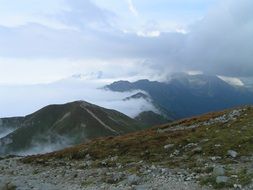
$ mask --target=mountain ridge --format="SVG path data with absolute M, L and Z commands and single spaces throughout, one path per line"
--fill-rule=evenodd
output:
M 213 111 L 216 111 L 232 107 L 249 104 L 253 104 L 253 93 L 249 90 L 242 87 L 238 88 L 230 85 L 216 76 L 200 75 L 195 75 L 179 74 L 181 75 L 176 75 L 166 82 L 149 81 L 147 79 L 134 82 L 122 81 L 118 81 L 106 86 L 107 89 L 114 91 L 124 92 L 134 90 L 142 90 L 149 94 L 149 95 L 156 104 L 175 114 L 176 119 L 197 115 Z

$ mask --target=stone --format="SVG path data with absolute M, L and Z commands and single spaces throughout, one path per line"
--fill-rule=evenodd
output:
M 175 156 L 179 155 L 180 151 L 179 150 L 175 150 L 173 153 L 174 157 Z
M 195 147 L 193 146 L 197 146 L 197 144 L 196 143 L 190 143 L 184 146 L 185 149 Z
M 88 154 L 85 156 L 85 160 L 90 160 L 91 158 L 90 154 Z
M 236 189 L 242 189 L 242 185 L 238 184 L 234 184 L 233 187 Z
M 201 147 L 197 147 L 192 150 L 192 151 L 194 154 L 198 154 L 202 152 L 202 148 Z
M 14 185 L 11 183 L 7 183 L 4 185 L 0 185 L 0 189 L 3 190 L 16 190 L 17 189 L 16 185 Z
M 221 166 L 215 166 L 213 169 L 213 175 L 216 176 L 221 176 L 225 174 L 225 171 L 223 167 Z
M 164 149 L 167 150 L 175 146 L 173 145 L 175 144 L 168 144 L 164 146 Z
M 156 168 L 153 164 L 151 167 L 151 170 L 155 170 Z
M 219 160 L 222 158 L 219 156 L 212 156 L 214 157 L 210 157 L 210 160 L 214 161 Z
M 227 155 L 233 158 L 236 158 L 238 154 L 236 151 L 232 150 L 228 150 Z
M 216 183 L 218 184 L 223 183 L 227 183 L 229 179 L 229 177 L 225 176 L 217 176 L 216 179 Z
M 115 157 L 111 157 L 110 160 L 114 162 L 118 160 L 118 156 L 113 156 Z
M 121 181 L 124 176 L 122 173 L 117 173 L 113 174 L 113 177 L 112 177 L 115 182 L 117 182 Z
M 136 190 L 146 190 L 150 188 L 148 185 L 139 185 L 134 188 Z
M 129 185 L 137 185 L 139 183 L 140 179 L 141 178 L 134 174 L 129 176 L 128 175 L 127 182 Z
M 247 175 L 252 175 L 253 173 L 253 168 L 248 168 L 247 171 Z

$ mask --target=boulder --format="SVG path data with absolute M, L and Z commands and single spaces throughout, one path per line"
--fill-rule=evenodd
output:
M 217 176 L 216 179 L 216 183 L 218 184 L 223 183 L 227 183 L 229 181 L 229 177 L 225 176 Z
M 174 148 L 174 144 L 168 144 L 164 146 L 164 149 L 167 150 L 172 148 L 173 146 Z
M 213 175 L 216 176 L 223 176 L 225 173 L 225 168 L 224 170 L 223 166 L 215 166 L 213 169 Z
M 235 158 L 239 155 L 238 154 L 236 151 L 232 150 L 228 150 L 227 155 L 233 158 Z
M 140 179 L 141 178 L 134 174 L 127 177 L 127 183 L 130 185 L 137 185 L 139 183 Z
M 195 154 L 199 154 L 202 153 L 202 147 L 197 147 L 193 149 L 192 148 L 192 152 Z

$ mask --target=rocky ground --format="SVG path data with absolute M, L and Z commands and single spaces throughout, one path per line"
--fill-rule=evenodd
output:
M 82 161 L 69 162 L 57 161 L 50 161 L 50 164 L 46 163 L 33 165 L 20 162 L 19 158 L 8 158 L 0 161 L 0 190 L 26 190 L 30 189 L 39 190 L 75 190 L 88 189 L 92 190 L 101 189 L 113 189 L 117 190 L 122 189 L 132 189 L 141 190 L 156 189 L 173 190 L 177 189 L 184 190 L 194 190 L 209 189 L 206 187 L 200 187 L 195 181 L 198 176 L 189 174 L 183 170 L 170 170 L 165 168 L 154 166 L 150 166 L 144 163 L 134 163 L 123 166 L 119 164 L 115 167 L 107 167 L 105 163 L 101 163 L 101 167 L 97 168 L 92 167 L 93 163 L 89 158 Z

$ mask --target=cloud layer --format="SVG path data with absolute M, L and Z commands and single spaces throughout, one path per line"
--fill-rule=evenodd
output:
M 54 3 L 46 1 L 40 6 L 51 5 L 47 12 L 35 5 L 35 10 L 22 7 L 21 8 L 15 7 L 19 11 L 7 13 L 1 13 L 7 15 L 14 15 L 7 17 L 10 23 L 9 25 L 0 20 L 0 66 L 4 69 L 9 59 L 17 63 L 26 60 L 38 65 L 43 65 L 47 71 L 51 67 L 43 63 L 43 60 L 50 60 L 54 72 L 57 72 L 58 63 L 54 63 L 55 59 L 60 60 L 64 60 L 61 67 L 66 67 L 74 61 L 79 63 L 83 70 L 89 69 L 89 60 L 96 58 L 96 60 L 112 62 L 111 73 L 117 65 L 116 61 L 126 60 L 130 63 L 137 59 L 143 61 L 145 68 L 150 67 L 154 72 L 165 71 L 200 70 L 214 74 L 233 76 L 253 76 L 253 58 L 252 54 L 253 46 L 253 2 L 249 0 L 235 1 L 237 0 L 224 0 L 214 6 L 203 17 L 186 28 L 174 28 L 174 31 L 169 31 L 160 27 L 161 20 L 147 20 L 143 19 L 142 12 L 138 13 L 133 1 L 125 1 L 126 9 L 128 9 L 130 14 L 143 24 L 138 27 L 134 21 L 131 29 L 131 23 L 122 24 L 118 13 L 112 11 L 98 6 L 99 1 L 82 1 L 58 0 Z M 13 71 L 26 73 L 33 72 L 33 66 L 30 70 L 17 70 L 14 66 Z M 20 13 L 22 19 L 18 21 L 14 19 Z M 30 3 L 34 5 L 30 0 L 26 0 L 26 4 Z M 5 3 L 5 6 L 10 8 L 11 4 Z M 101 65 L 98 61 L 93 64 Z M 16 0 L 16 5 L 21 4 Z M 117 69 L 114 73 L 118 73 Z M 73 74 L 69 72 L 68 75 Z
M 127 93 L 114 92 L 107 90 L 101 88 L 108 82 L 99 79 L 100 73 L 94 73 L 89 76 L 76 75 L 70 78 L 65 79 L 54 83 L 38 85 L 8 86 L 1 86 L 0 91 L 0 118 L 4 117 L 17 116 L 23 116 L 29 114 L 38 110 L 47 105 L 52 104 L 61 104 L 78 100 L 84 100 L 109 109 L 114 109 L 123 113 L 131 117 L 135 117 L 136 116 L 143 111 L 152 110 L 157 111 L 155 107 L 151 103 L 146 100 L 142 99 L 132 99 L 128 101 L 122 101 L 127 97 L 128 97 L 140 91 L 126 92 Z

